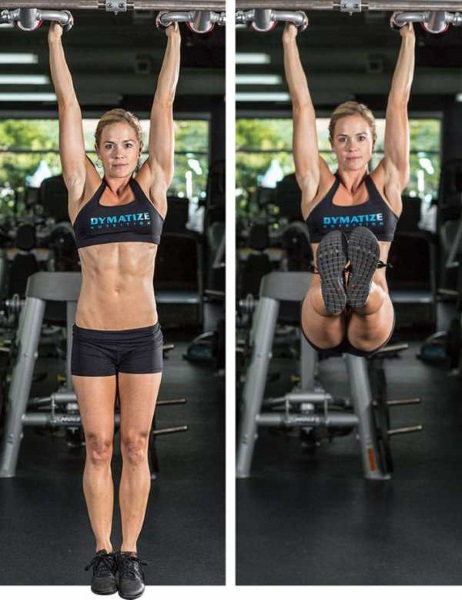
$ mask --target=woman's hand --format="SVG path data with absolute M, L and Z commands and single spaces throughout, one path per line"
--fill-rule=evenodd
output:
M 173 22 L 166 28 L 165 32 L 168 38 L 171 38 L 180 37 L 180 30 L 178 22 Z
M 63 28 L 59 23 L 55 22 L 51 22 L 48 33 L 48 41 L 51 42 L 58 41 L 61 39 L 63 32 Z
M 282 38 L 283 42 L 287 42 L 296 39 L 296 38 L 298 34 L 298 29 L 293 23 L 287 22 L 286 23 L 284 29 Z
M 415 38 L 415 34 L 413 24 L 409 22 L 402 27 L 401 27 L 399 31 L 402 38 Z

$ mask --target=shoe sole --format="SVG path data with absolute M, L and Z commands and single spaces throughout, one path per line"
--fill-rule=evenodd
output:
M 96 595 L 112 595 L 117 593 L 117 588 L 112 591 L 96 591 L 92 589 L 91 591 Z
M 122 595 L 119 590 L 119 596 L 125 600 L 135 600 L 138 598 L 144 593 L 145 589 L 144 587 L 143 590 L 139 593 L 135 595 Z
M 333 231 L 322 238 L 317 250 L 316 260 L 316 264 L 321 280 L 321 291 L 326 310 L 332 315 L 338 315 L 345 309 L 346 303 L 346 294 L 344 280 L 344 272 L 347 261 L 347 241 L 341 231 Z
M 380 248 L 376 237 L 369 229 L 362 227 L 358 227 L 350 234 L 348 242 L 348 255 L 351 270 L 346 292 L 348 305 L 353 308 L 360 308 L 364 307 L 368 299 L 372 283 L 373 276 L 377 267 L 380 254 Z

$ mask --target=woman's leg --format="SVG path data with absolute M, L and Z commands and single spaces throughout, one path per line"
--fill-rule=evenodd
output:
M 310 288 L 302 304 L 301 317 L 301 327 L 307 339 L 320 349 L 327 349 L 336 347 L 341 343 L 345 336 L 345 318 L 343 314 L 337 315 L 332 315 L 327 311 L 323 300 L 320 277 L 316 274 L 313 278 Z
M 364 307 L 352 310 L 347 323 L 347 337 L 351 345 L 357 349 L 365 351 L 374 350 L 378 348 L 388 340 L 392 333 L 394 325 L 394 310 L 385 281 L 374 281 L 368 298 Z
M 162 375 L 161 373 L 143 374 L 119 373 L 119 393 L 121 425 L 120 423 L 121 450 L 123 461 L 122 473 L 119 493 L 122 527 L 122 539 L 121 552 L 137 552 L 137 542 L 144 520 L 151 482 L 151 478 L 148 460 L 148 452 L 149 436 Z
M 78 401 L 86 442 L 86 459 L 83 480 L 83 489 L 91 525 L 96 541 L 96 551 L 105 550 L 112 553 L 111 535 L 113 512 L 113 484 L 111 470 L 111 463 L 113 451 L 114 423 L 114 412 L 116 393 L 116 376 L 94 377 L 73 376 L 73 381 Z

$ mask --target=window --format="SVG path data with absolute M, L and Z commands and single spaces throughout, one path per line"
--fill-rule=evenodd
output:
M 294 172 L 292 153 L 292 119 L 238 119 L 236 130 L 237 155 L 236 160 L 237 182 L 237 205 L 238 215 L 251 215 L 258 211 L 258 204 L 256 198 L 259 187 L 266 183 L 273 184 L 275 179 Z M 437 195 L 440 170 L 440 147 L 441 121 L 437 119 L 410 119 L 411 143 L 410 147 L 411 177 L 405 195 L 421 197 L 427 207 Z M 335 155 L 331 151 L 328 136 L 329 119 L 319 118 L 317 122 L 318 143 L 322 156 L 333 171 L 336 167 Z M 383 143 L 385 124 L 385 119 L 376 119 L 378 138 L 371 168 L 374 168 L 383 156 Z
M 59 155 L 59 127 L 57 119 L 49 120 L 0 120 L 0 218 L 5 219 L 15 214 L 19 217 L 27 211 L 23 198 L 25 188 L 29 185 L 34 186 L 41 178 L 62 173 Z M 208 143 L 209 123 L 205 120 L 177 120 L 175 124 L 175 169 L 174 178 L 168 194 L 190 199 L 193 206 L 197 206 L 199 199 L 205 196 L 208 167 Z M 83 119 L 83 126 L 87 155 L 95 162 L 97 157 L 94 151 L 94 133 L 98 119 Z M 144 151 L 148 146 L 149 120 L 141 120 L 144 136 Z M 141 158 L 142 162 L 148 155 L 145 151 Z

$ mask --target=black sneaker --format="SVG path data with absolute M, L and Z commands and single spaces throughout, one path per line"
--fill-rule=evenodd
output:
M 355 308 L 362 308 L 366 303 L 371 289 L 373 276 L 378 264 L 380 253 L 380 248 L 376 237 L 370 230 L 364 227 L 357 227 L 352 232 L 348 240 L 348 257 L 350 261 L 350 274 L 347 285 L 347 302 L 350 307 Z
M 322 295 L 326 310 L 332 315 L 338 315 L 344 311 L 346 304 L 345 273 L 346 264 L 348 260 L 347 251 L 348 249 L 346 237 L 341 231 L 336 230 L 330 232 L 322 238 L 317 250 L 316 259 L 316 266 L 321 279 L 321 287 Z
M 143 594 L 145 587 L 145 580 L 142 565 L 147 565 L 147 563 L 139 559 L 134 553 L 128 552 L 121 552 L 118 556 L 118 592 L 120 597 L 128 600 L 132 600 L 138 598 Z
M 105 595 L 114 594 L 117 590 L 116 578 L 115 574 L 117 570 L 117 559 L 115 553 L 109 553 L 105 550 L 101 550 L 96 553 L 96 555 L 91 562 L 85 569 L 87 571 L 93 566 L 93 574 L 91 582 L 91 589 L 94 594 Z

